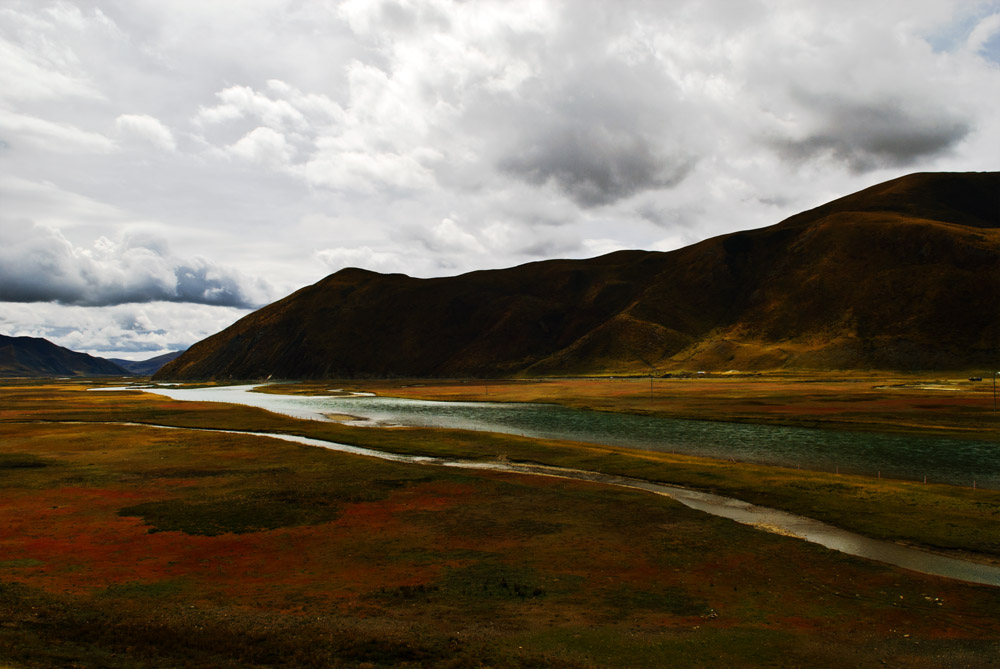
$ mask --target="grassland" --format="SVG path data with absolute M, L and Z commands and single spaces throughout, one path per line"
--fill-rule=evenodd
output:
M 7 383 L 0 385 L 0 661 L 14 666 L 812 666 L 990 666 L 1000 651 L 1000 590 L 929 577 L 845 556 L 802 542 L 699 514 L 662 497 L 583 482 L 411 466 L 337 453 L 261 437 L 102 424 L 107 421 L 282 431 L 403 452 L 533 461 L 595 469 L 719 490 L 774 506 L 815 507 L 870 526 L 869 533 L 999 556 L 1000 493 L 821 475 L 512 437 L 438 430 L 374 430 L 299 421 L 244 407 L 176 402 L 139 393 L 89 393 L 86 384 Z

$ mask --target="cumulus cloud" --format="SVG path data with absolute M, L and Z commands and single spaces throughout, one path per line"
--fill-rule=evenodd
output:
M 429 230 L 427 234 L 418 234 L 417 239 L 431 251 L 459 253 L 484 253 L 485 249 L 478 239 L 463 228 L 460 224 L 449 218 L 445 218 Z
M 228 148 L 229 153 L 254 162 L 279 166 L 289 163 L 294 153 L 294 149 L 287 141 L 284 135 L 268 127 L 257 127 Z
M 99 238 L 90 249 L 73 246 L 59 231 L 25 223 L 15 235 L 13 225 L 4 225 L 0 230 L 0 302 L 52 302 L 69 305 L 99 306 L 157 301 L 187 302 L 210 305 L 247 308 L 261 306 L 270 290 L 262 279 L 251 279 L 232 269 L 218 267 L 203 258 L 183 259 L 171 257 L 164 242 L 127 239 L 116 242 L 104 237 Z
M 756 150 L 758 164 L 773 159 L 786 169 L 829 158 L 854 174 L 912 165 L 949 154 L 975 130 L 972 110 L 950 94 L 945 102 L 928 98 L 927 84 L 959 94 L 945 63 L 914 32 L 921 23 L 901 24 L 890 7 L 860 21 L 856 12 L 816 4 L 793 11 L 769 6 L 716 8 L 688 3 L 656 8 L 640 2 L 625 2 L 612 8 L 600 3 L 478 3 L 475 7 L 439 0 L 421 1 L 344 2 L 336 8 L 361 48 L 343 63 L 344 85 L 337 95 L 309 94 L 278 78 L 260 89 L 234 84 L 216 92 L 217 104 L 200 107 L 194 121 L 221 133 L 228 127 L 240 133 L 227 152 L 295 174 L 315 187 L 365 195 L 385 194 L 389 199 L 504 189 L 509 178 L 534 188 L 532 204 L 546 209 L 556 193 L 582 209 L 605 207 L 648 193 L 675 193 L 706 160 L 722 173 Z M 979 21 L 967 40 L 973 49 L 992 34 L 992 20 Z M 932 2 L 925 10 L 928 20 L 943 20 L 950 12 Z
M 645 190 L 667 188 L 677 184 L 690 172 L 693 160 L 686 157 L 673 157 L 660 154 L 644 138 L 624 129 L 616 130 L 586 123 L 564 126 L 551 133 L 542 134 L 515 154 L 504 157 L 497 165 L 503 170 L 536 185 L 554 183 L 575 201 L 586 207 L 608 204 Z
M 119 116 L 116 120 L 116 126 L 120 133 L 125 137 L 143 142 L 165 151 L 175 151 L 177 147 L 173 133 L 161 122 L 156 118 L 146 115 L 125 114 Z
M 530 95 L 528 106 L 514 98 L 507 104 L 517 121 L 513 139 L 501 146 L 496 165 L 503 171 L 535 185 L 552 183 L 582 207 L 603 206 L 648 190 L 670 189 L 682 182 L 696 162 L 701 146 L 693 130 L 701 125 L 685 106 L 680 88 L 662 68 L 656 67 L 648 53 L 623 61 L 617 53 L 604 53 L 602 58 L 588 57 L 584 64 L 574 63 L 554 78 L 525 85 L 518 93 Z
M 347 264 L 427 277 L 554 257 L 584 257 L 617 248 L 672 248 L 737 229 L 756 228 L 907 171 L 995 169 L 1000 123 L 995 110 L 1000 81 L 1000 3 L 938 0 L 868 2 L 645 0 L 351 0 L 335 3 L 259 0 L 252 3 L 140 3 L 13 0 L 0 9 L 0 218 L 2 288 L 25 298 L 94 305 L 147 298 L 154 330 L 179 323 L 163 304 L 257 304 L 271 296 L 251 275 L 289 292 Z M 134 237 L 137 229 L 170 241 L 169 247 Z M 38 309 L 78 309 L 37 301 Z M 92 307 L 106 319 L 118 307 Z
M 305 115 L 291 101 L 279 98 L 272 98 L 247 86 L 231 86 L 220 91 L 216 95 L 220 104 L 201 108 L 194 119 L 202 123 L 219 123 L 235 119 L 250 118 L 257 119 L 264 123 L 266 127 L 291 130 L 304 129 L 308 124 Z M 298 91 L 281 81 L 272 80 L 268 86 L 280 95 L 295 95 Z
M 874 104 L 858 105 L 836 100 L 827 100 L 814 106 L 823 110 L 805 130 L 805 136 L 778 140 L 774 143 L 781 154 L 795 161 L 825 157 L 844 163 L 854 172 L 863 173 L 879 167 L 903 167 L 916 164 L 920 160 L 949 152 L 972 131 L 969 122 L 960 116 L 937 111 L 931 112 L 908 111 L 891 101 L 881 105 Z

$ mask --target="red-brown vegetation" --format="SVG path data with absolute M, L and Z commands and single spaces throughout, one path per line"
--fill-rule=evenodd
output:
M 1000 636 L 1000 591 L 902 571 L 697 513 L 659 496 L 584 482 L 383 462 L 260 437 L 118 425 L 37 423 L 31 387 L 2 388 L 5 409 L 0 428 L 0 661 L 27 666 L 327 666 L 402 665 L 419 666 L 770 665 L 791 663 L 807 665 L 988 665 Z M 171 407 L 185 421 L 187 406 L 125 394 L 84 393 L 53 385 L 37 396 L 66 400 L 69 412 L 107 421 Z M 240 512 L 285 518 L 285 525 L 255 528 Z M 216 416 L 255 416 L 253 410 L 218 408 Z M 219 509 L 235 510 L 220 521 Z

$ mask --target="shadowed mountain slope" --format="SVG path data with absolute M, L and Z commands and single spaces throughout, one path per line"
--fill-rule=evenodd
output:
M 143 376 L 151 375 L 158 371 L 162 366 L 181 355 L 184 351 L 173 351 L 168 353 L 143 360 L 136 361 L 124 359 L 110 358 L 108 360 L 123 368 L 129 372 L 136 375 Z
M 42 338 L 24 337 L 11 337 L 0 334 L 0 377 L 105 376 L 125 376 L 131 374 L 127 370 L 105 359 L 74 351 L 56 345 Z
M 526 375 L 783 368 L 844 369 L 958 369 L 997 365 L 1000 339 L 1000 173 L 913 174 L 863 190 L 764 228 L 716 237 L 673 252 L 623 251 L 588 260 L 556 260 L 444 278 L 420 279 L 347 268 L 258 311 L 202 342 L 162 369 L 154 378 L 316 378 L 362 376 L 437 376 Z

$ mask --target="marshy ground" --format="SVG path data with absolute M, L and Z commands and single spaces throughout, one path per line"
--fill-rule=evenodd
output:
M 1000 589 L 915 574 L 698 513 L 660 496 L 577 481 L 407 465 L 338 453 L 263 437 L 101 423 L 123 422 L 287 432 L 398 452 L 529 461 L 586 468 L 701 488 L 810 515 L 869 535 L 1000 559 L 1000 493 L 772 468 L 499 435 L 428 429 L 379 430 L 297 420 L 246 407 L 176 402 L 138 392 L 92 393 L 87 383 L 5 382 L 0 388 L 0 659 L 11 666 L 807 666 L 991 666 L 1000 654 Z M 555 401 L 614 410 L 640 410 L 643 400 L 693 418 L 724 401 L 747 406 L 747 419 L 811 415 L 901 423 L 904 430 L 932 424 L 987 439 L 991 421 L 983 385 L 942 399 L 929 389 L 874 390 L 869 379 L 835 382 L 779 380 L 768 391 L 710 385 L 718 379 L 676 380 L 706 386 L 683 402 L 662 390 L 669 380 L 656 380 L 651 401 L 648 380 L 611 381 L 489 384 L 490 399 Z M 392 393 L 482 400 L 469 384 L 396 384 Z M 874 410 L 870 393 L 894 403 Z M 365 386 L 388 393 L 388 383 Z

